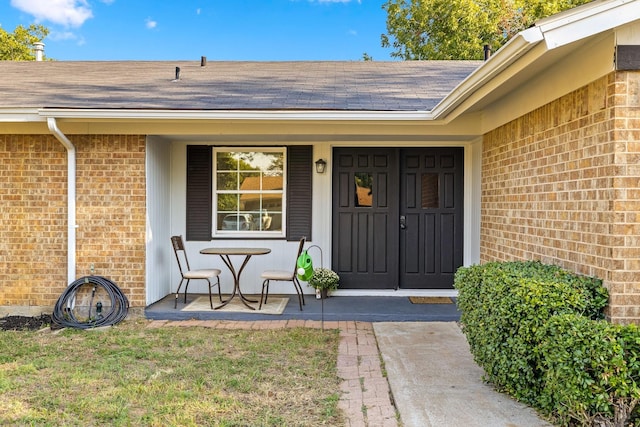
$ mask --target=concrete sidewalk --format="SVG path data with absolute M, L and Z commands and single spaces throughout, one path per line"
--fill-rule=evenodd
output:
M 543 420 L 531 409 L 496 391 L 482 380 L 483 370 L 473 361 L 467 341 L 456 322 L 391 322 L 373 324 L 373 328 L 384 363 L 394 401 L 404 427 L 454 427 L 458 426 L 473 427 L 534 427 L 551 425 Z

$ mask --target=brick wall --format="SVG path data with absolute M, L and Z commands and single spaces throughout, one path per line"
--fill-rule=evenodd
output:
M 66 281 L 66 181 L 67 173 L 65 148 L 52 136 L 12 136 L 0 135 L 0 246 L 0 306 L 16 306 L 29 307 L 54 304 Z
M 67 153 L 61 143 L 49 135 L 0 135 L 0 178 L 0 216 L 2 223 L 0 230 L 0 306 L 7 313 L 37 314 L 49 311 L 67 285 Z M 69 138 L 77 149 L 77 243 L 76 247 L 77 277 L 90 275 L 92 265 L 96 274 L 108 277 L 115 281 L 128 297 L 132 307 L 143 307 L 145 302 L 145 138 L 138 136 L 75 136 Z
M 621 323 L 640 322 L 640 158 L 640 72 L 617 72 L 590 84 L 485 135 L 483 143 L 483 159 L 481 235 L 481 261 L 508 260 L 537 260 L 558 265 L 578 273 L 602 278 L 611 295 L 608 314 L 613 321 Z

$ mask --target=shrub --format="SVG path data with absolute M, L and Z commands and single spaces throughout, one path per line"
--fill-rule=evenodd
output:
M 577 422 L 581 425 L 624 426 L 640 397 L 640 389 L 637 382 L 640 378 L 640 335 L 636 326 L 632 325 L 625 326 L 613 325 L 605 321 L 594 321 L 576 313 L 557 316 L 552 316 L 541 331 L 541 340 L 539 352 L 542 356 L 543 386 L 538 400 L 539 408 L 556 419 L 562 426 Z
M 544 385 L 544 368 L 540 346 L 546 323 L 553 315 L 578 314 L 588 319 L 602 319 L 608 296 L 599 279 L 575 275 L 557 267 L 535 262 L 506 262 L 459 268 L 455 278 L 455 286 L 459 291 L 458 304 L 461 311 L 461 324 L 475 360 L 485 370 L 485 378 L 499 389 L 528 404 L 539 407 L 539 401 Z

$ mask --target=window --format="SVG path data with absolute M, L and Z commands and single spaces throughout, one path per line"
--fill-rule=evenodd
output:
M 361 172 L 357 172 L 354 174 L 355 184 L 355 207 L 373 207 L 373 201 L 372 197 L 373 193 L 373 176 L 371 173 Z
M 274 148 L 249 148 L 243 147 L 225 148 L 206 145 L 187 145 L 186 162 L 186 241 L 209 241 L 213 238 L 285 238 L 290 241 L 298 241 L 303 235 L 311 240 L 313 147 L 308 145 L 298 145 Z M 220 201 L 226 214 L 219 216 L 217 210 L 218 205 L 217 178 L 218 170 L 216 162 L 217 153 L 224 153 L 228 160 L 232 153 L 261 153 L 281 156 L 282 190 L 277 190 L 263 180 L 261 190 L 247 188 L 251 181 L 241 190 L 245 175 L 268 177 L 279 168 L 271 168 L 261 173 L 261 168 L 241 170 L 239 160 L 235 169 L 230 166 L 218 169 L 221 174 L 228 173 L 226 178 L 233 181 L 225 181 L 222 174 L 220 194 L 225 196 Z M 242 224 L 250 224 L 262 225 L 262 230 L 241 230 Z M 272 218 L 270 219 L 256 221 L 255 211 Z M 224 220 L 227 215 L 238 215 L 227 218 L 227 226 L 233 230 L 222 230 Z M 280 208 L 276 209 L 276 194 L 280 194 Z M 260 206 L 256 198 L 261 195 L 262 210 L 253 207 Z M 280 212 L 280 218 L 275 217 L 276 210 Z M 250 213 L 252 218 L 243 217 Z M 242 199 L 242 194 L 248 194 Z M 234 179 L 232 170 L 236 174 Z
M 284 148 L 215 148 L 213 152 L 214 157 L 213 200 L 215 214 L 213 227 L 214 235 L 238 235 L 264 233 L 282 235 L 284 222 L 285 174 L 286 157 Z
M 421 207 L 425 209 L 429 209 L 431 208 L 436 209 L 440 207 L 439 196 L 439 173 L 423 173 L 421 176 Z

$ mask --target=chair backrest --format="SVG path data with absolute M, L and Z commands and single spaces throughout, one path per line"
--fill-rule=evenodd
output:
M 297 261 L 301 254 L 302 254 L 304 245 L 306 241 L 306 236 L 304 236 L 300 238 L 297 254 L 294 260 L 294 261 L 293 278 L 297 272 Z
M 172 236 L 171 240 L 174 251 L 181 275 L 184 275 L 184 273 L 190 271 L 190 268 L 182 236 Z M 183 271 L 183 261 L 186 268 Z

